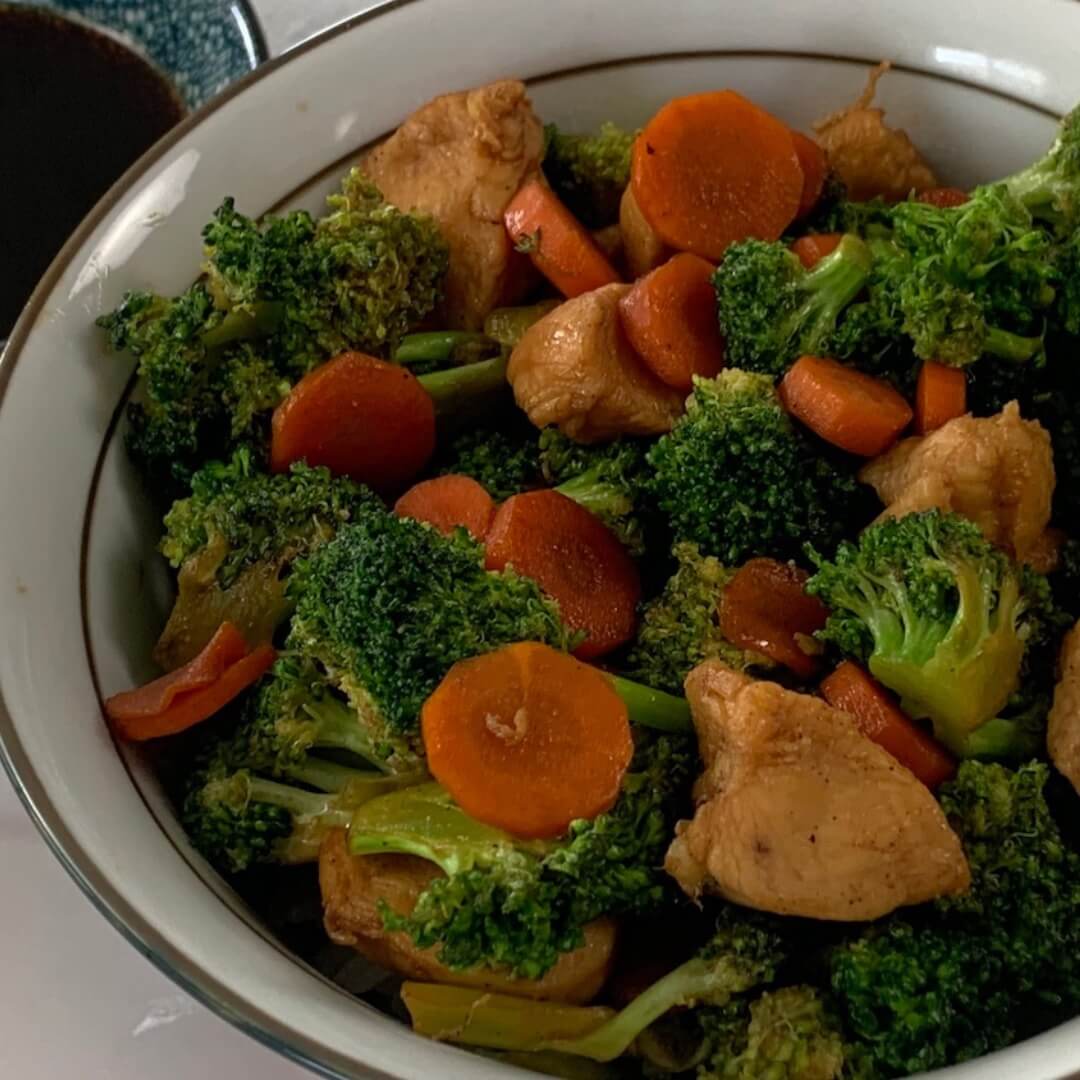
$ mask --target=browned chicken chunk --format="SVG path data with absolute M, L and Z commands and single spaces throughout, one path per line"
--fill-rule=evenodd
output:
M 863 467 L 858 478 L 874 488 L 887 508 L 882 516 L 900 517 L 910 512 L 932 508 L 958 512 L 978 524 L 986 537 L 1021 561 L 1045 564 L 1054 557 L 1057 548 L 1046 536 L 1055 482 L 1050 436 L 1038 422 L 1022 419 L 1017 402 L 1011 402 L 998 414 L 989 418 L 958 417 L 926 436 L 906 439 Z
M 620 227 L 622 235 L 624 261 L 631 277 L 636 278 L 642 276 L 663 263 L 672 253 L 647 222 L 628 185 L 620 201 Z
M 1051 759 L 1056 767 L 1080 793 L 1080 622 L 1066 636 L 1062 645 L 1060 657 L 1060 674 L 1048 720 L 1047 745 Z
M 873 106 L 877 83 L 891 65 L 883 62 L 870 73 L 865 89 L 858 99 L 850 105 L 817 122 L 814 126 L 818 141 L 825 151 L 830 169 L 845 185 L 851 198 L 858 202 L 880 196 L 893 201 L 907 198 L 909 193 L 939 186 L 935 174 L 904 131 L 888 127 L 884 122 L 884 110 Z
M 661 382 L 648 370 L 627 341 L 619 318 L 618 301 L 632 286 L 613 283 L 565 302 L 527 330 L 512 352 L 507 372 L 517 403 L 537 427 L 555 425 L 569 437 L 583 443 L 605 441 L 620 435 L 655 435 L 669 431 L 684 409 L 684 395 Z
M 328 834 L 320 849 L 319 874 L 326 932 L 334 943 L 354 947 L 373 963 L 409 979 L 480 988 L 523 997 L 581 1004 L 590 1001 L 599 991 L 611 971 L 615 942 L 615 924 L 611 919 L 601 918 L 584 927 L 585 944 L 573 952 L 563 954 L 554 967 L 538 980 L 522 979 L 487 969 L 455 972 L 439 962 L 435 950 L 420 950 L 405 933 L 386 931 L 378 907 L 383 901 L 397 914 L 408 914 L 426 885 L 442 872 L 430 862 L 413 856 L 396 854 L 350 855 L 344 828 Z
M 873 920 L 905 905 L 967 890 L 971 879 L 961 844 L 929 790 L 886 752 L 860 733 L 849 716 L 813 697 L 734 672 L 719 661 L 706 661 L 691 672 L 685 683 L 706 768 L 695 789 L 696 812 L 692 821 L 681 823 L 664 865 L 691 897 L 710 891 L 740 904 L 770 912 L 828 920 Z
M 514 251 L 503 225 L 503 211 L 525 178 L 539 169 L 542 147 L 542 127 L 519 80 L 504 80 L 466 91 L 439 96 L 410 116 L 393 135 L 366 155 L 360 165 L 388 201 L 402 209 L 422 211 L 434 216 L 451 251 L 442 317 L 451 328 L 480 329 L 485 315 L 495 307 L 519 301 L 534 279 L 529 259 Z

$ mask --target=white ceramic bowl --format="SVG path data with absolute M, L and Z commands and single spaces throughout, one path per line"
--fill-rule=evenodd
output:
M 868 65 L 886 56 L 898 64 L 880 92 L 892 122 L 909 129 L 949 182 L 968 184 L 1018 167 L 1044 149 L 1059 114 L 1080 99 L 1080 5 L 1066 0 L 905 0 L 904 4 L 806 0 L 396 0 L 344 24 L 254 74 L 156 145 L 100 203 L 51 267 L 12 334 L 0 371 L 0 730 L 6 767 L 53 850 L 106 917 L 175 980 L 245 1031 L 329 1075 L 482 1080 L 526 1074 L 422 1039 L 335 987 L 286 951 L 188 846 L 152 774 L 138 755 L 118 752 L 102 721 L 99 698 L 149 675 L 148 652 L 165 612 L 166 578 L 153 548 L 159 531 L 137 489 L 116 436 L 119 407 L 130 379 L 128 362 L 106 354 L 91 321 L 133 287 L 179 292 L 198 271 L 200 228 L 225 193 L 252 215 L 289 204 L 315 207 L 360 146 L 393 128 L 413 108 L 435 94 L 511 74 L 527 78 L 540 115 L 585 130 L 608 118 L 634 126 L 674 94 L 731 85 L 800 127 L 858 93 Z M 1080 1066 L 1080 1019 L 1014 1048 L 950 1071 L 957 1078 L 1021 1076 L 1029 1080 L 1061 1080 Z

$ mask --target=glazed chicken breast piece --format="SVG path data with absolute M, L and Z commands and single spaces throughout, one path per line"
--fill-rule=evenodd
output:
M 1037 421 L 1023 419 L 1015 400 L 993 417 L 978 418 L 967 415 L 952 420 L 927 436 L 907 438 L 863 467 L 858 478 L 873 487 L 886 507 L 882 516 L 901 517 L 908 513 L 933 508 L 958 512 L 978 524 L 986 538 L 1020 561 L 1032 563 L 1036 569 L 1048 570 L 1056 554 L 1056 545 L 1046 542 L 1055 478 L 1050 435 Z
M 525 178 L 539 171 L 542 152 L 542 126 L 529 101 L 524 84 L 516 80 L 503 80 L 466 91 L 439 96 L 411 115 L 389 138 L 367 154 L 359 165 L 388 201 L 401 209 L 422 211 L 434 217 L 449 248 L 450 257 L 441 316 L 449 327 L 479 330 L 486 314 L 496 307 L 519 302 L 535 279 L 528 258 L 514 251 L 503 224 L 503 211 Z
M 568 300 L 530 327 L 512 351 L 507 372 L 517 403 L 536 427 L 557 426 L 566 436 L 583 443 L 606 441 L 621 435 L 658 435 L 669 431 L 684 410 L 684 395 L 661 382 L 647 368 L 628 342 L 619 317 L 618 302 L 632 287 L 616 282 Z
M 900 907 L 967 890 L 971 875 L 961 844 L 930 791 L 887 752 L 861 734 L 850 717 L 817 698 L 736 672 L 714 659 L 694 668 L 685 682 L 705 769 L 695 788 L 696 813 L 691 821 L 680 823 L 664 866 L 692 898 L 711 892 L 736 903 L 768 912 L 826 920 L 856 921 L 876 919 Z
M 613 963 L 616 932 L 614 920 L 601 918 L 585 926 L 583 946 L 562 955 L 554 967 L 538 980 L 520 979 L 488 969 L 453 971 L 440 962 L 434 949 L 419 949 L 407 934 L 385 930 L 379 906 L 384 901 L 397 915 L 409 914 L 426 886 L 443 872 L 433 864 L 416 856 L 397 854 L 352 855 L 348 850 L 346 829 L 337 829 L 328 834 L 320 847 L 319 876 L 326 933 L 335 944 L 352 947 L 376 965 L 409 979 L 478 988 L 529 998 L 580 1004 L 590 1001 L 598 993 L 610 973 Z
M 1047 743 L 1049 755 L 1055 766 L 1080 793 L 1080 622 L 1065 636 L 1061 649 L 1059 665 L 1060 672 L 1048 720 Z

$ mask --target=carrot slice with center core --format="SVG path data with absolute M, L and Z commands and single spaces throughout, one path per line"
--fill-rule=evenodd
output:
M 850 661 L 843 661 L 820 685 L 821 694 L 830 705 L 851 715 L 864 735 L 882 747 L 930 788 L 935 788 L 956 773 L 955 761 L 940 744 L 908 718 L 883 687 L 858 665 Z
M 925 435 L 939 428 L 949 421 L 965 414 L 967 410 L 966 399 L 966 375 L 965 370 L 944 365 L 934 361 L 925 361 L 921 366 L 916 388 L 915 409 L 915 430 L 917 434 Z
M 466 475 L 451 474 L 422 481 L 412 487 L 399 498 L 394 506 L 394 513 L 401 517 L 407 517 L 430 524 L 445 535 L 450 535 L 456 527 L 463 527 L 476 539 L 482 541 L 487 534 L 495 509 L 495 502 L 481 484 Z
M 731 244 L 751 237 L 775 242 L 796 217 L 803 196 L 804 178 L 789 127 L 732 90 L 677 97 L 661 108 L 636 138 L 632 152 L 631 185 L 636 203 L 645 219 L 666 244 L 718 262 Z
M 750 560 L 740 568 L 723 592 L 720 603 L 720 628 L 724 638 L 737 647 L 754 651 L 784 665 L 801 677 L 810 677 L 816 670 L 816 660 L 799 643 L 809 643 L 813 634 L 824 627 L 829 613 L 820 600 L 805 593 L 804 587 L 809 575 L 797 566 L 762 557 Z
M 421 709 L 421 728 L 429 769 L 466 813 L 482 822 L 528 839 L 561 836 L 573 820 L 594 817 L 613 806 L 634 749 L 625 705 L 601 672 L 545 645 L 525 641 L 454 665 Z
M 724 353 L 716 316 L 715 292 L 712 285 L 713 264 L 690 253 L 679 253 L 636 282 L 633 287 L 619 302 L 619 314 L 629 341 L 655 375 L 668 385 L 689 392 L 694 375 L 710 379 L 724 367 Z
M 335 474 L 346 475 L 383 493 L 399 491 L 424 467 L 435 447 L 435 413 L 433 401 L 415 376 L 403 367 L 357 352 L 346 352 L 334 358 L 304 376 L 275 410 L 272 421 L 271 468 L 277 472 L 285 472 L 294 461 L 306 460 L 309 465 L 327 467 Z
M 791 367 L 778 386 L 778 394 L 785 409 L 827 442 L 851 453 L 868 457 L 876 456 L 887 448 L 911 422 L 912 410 L 902 396 L 885 382 L 828 358 L 804 356 Z
M 598 518 L 573 500 L 551 489 L 512 496 L 497 511 L 486 540 L 486 561 L 489 569 L 501 570 L 508 567 L 533 580 L 558 603 L 566 625 L 587 635 L 575 652 L 580 657 L 597 657 L 632 639 L 636 626 L 636 609 L 642 592 L 637 566 L 614 534 Z

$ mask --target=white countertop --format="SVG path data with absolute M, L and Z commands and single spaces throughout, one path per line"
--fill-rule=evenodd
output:
M 243 1080 L 304 1080 L 313 1076 L 239 1033 L 182 992 L 129 945 L 92 907 L 44 844 L 0 772 L 0 846 L 4 859 L 0 900 L 0 954 L 3 958 L 0 998 L 0 1076 L 20 1080 L 216 1080 L 227 1077 Z M 275 54 L 369 5 L 362 0 L 252 0 L 263 22 L 270 49 Z

